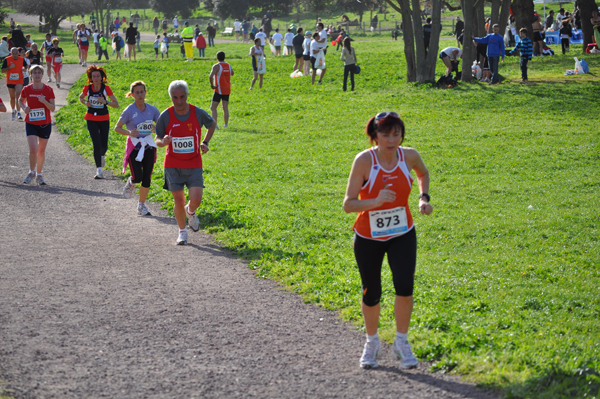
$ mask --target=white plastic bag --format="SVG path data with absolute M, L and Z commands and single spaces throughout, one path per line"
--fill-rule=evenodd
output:
M 575 71 L 576 69 L 578 74 L 583 74 L 585 73 L 581 64 L 577 57 L 574 57 L 575 63 Z
M 165 42 L 161 43 L 160 48 L 161 53 L 163 53 L 163 54 L 167 52 L 167 48 L 165 43 L 163 43 Z
M 315 58 L 315 62 L 314 64 L 316 69 L 324 69 L 326 68 L 325 63 L 325 59 L 323 51 L 322 50 L 318 52 Z
M 472 68 L 472 76 L 477 77 L 475 78 L 480 79 L 482 75 L 482 71 L 480 66 L 478 65 L 476 61 L 474 61 Z
M 129 48 L 127 44 L 126 45 L 124 49 L 124 57 L 128 57 L 129 55 Z
M 293 78 L 301 77 L 303 76 L 302 72 L 298 71 L 300 70 L 296 70 L 290 74 L 290 77 Z
M 260 74 L 265 74 L 266 72 L 266 66 L 265 57 L 262 55 L 258 55 L 257 58 L 257 73 Z
M 284 46 L 284 48 L 282 54 L 285 56 L 289 55 L 288 54 L 287 46 Z
M 270 44 L 270 48 L 273 55 L 275 55 L 276 51 L 275 46 L 272 44 Z

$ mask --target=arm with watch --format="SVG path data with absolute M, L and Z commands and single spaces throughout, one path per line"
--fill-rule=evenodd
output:
M 432 213 L 433 209 L 432 205 L 430 203 L 429 187 L 430 179 L 428 170 L 423 161 L 419 153 L 414 149 L 404 147 L 404 153 L 406 157 L 406 163 L 409 170 L 414 169 L 416 174 L 419 190 L 419 212 L 424 215 L 428 215 Z

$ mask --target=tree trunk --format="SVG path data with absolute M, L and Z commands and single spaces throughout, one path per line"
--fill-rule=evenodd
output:
M 404 37 L 404 50 L 407 67 L 407 82 L 415 82 L 417 77 L 415 63 L 414 32 L 410 6 L 410 0 L 396 0 L 398 4 L 394 4 L 391 0 L 386 0 L 387 2 L 392 8 L 401 13 L 402 17 L 402 29 Z M 420 24 L 420 17 L 419 22 Z
M 532 25 L 534 21 L 534 6 L 532 0 L 514 0 L 512 6 L 513 13 L 515 17 L 516 28 L 517 32 L 522 28 L 526 28 L 528 32 L 528 37 L 533 41 L 533 32 Z
M 578 2 L 580 11 L 582 28 L 583 44 L 583 53 L 585 54 L 588 44 L 595 42 L 594 37 L 593 31 L 593 27 L 590 20 L 592 16 L 591 13 L 595 10 L 599 10 L 594 0 L 579 0 Z M 596 44 L 600 45 L 600 43 Z
M 475 51 L 476 49 L 472 39 L 473 36 L 477 36 L 474 27 L 474 22 L 476 18 L 475 3 L 473 0 L 461 0 L 464 23 L 465 25 L 463 37 L 463 53 L 462 57 L 463 65 L 461 81 L 470 82 L 472 79 L 471 67 L 475 58 Z
M 498 23 L 500 27 L 500 32 L 503 36 L 504 35 L 506 31 L 508 23 L 508 19 L 510 14 L 510 10 L 511 0 L 502 0 L 501 10 Z M 511 28 L 509 27 L 508 27 L 509 30 Z
M 435 73 L 439 50 L 439 44 L 441 29 L 441 0 L 431 0 L 432 9 L 431 13 L 432 23 L 432 28 L 427 56 L 420 63 L 418 58 L 417 63 L 419 66 L 419 70 L 424 70 L 423 74 L 419 80 L 420 83 L 431 82 L 435 82 Z
M 485 15 L 484 10 L 485 0 L 475 0 L 474 3 L 475 18 L 473 21 L 474 28 L 474 32 L 476 37 L 481 37 L 487 35 L 487 33 L 485 30 Z
M 500 8 L 502 0 L 492 0 L 491 3 L 491 19 L 488 30 L 486 34 L 493 32 L 492 28 L 494 24 L 498 23 L 499 18 Z M 501 34 L 503 34 L 503 32 L 501 29 Z

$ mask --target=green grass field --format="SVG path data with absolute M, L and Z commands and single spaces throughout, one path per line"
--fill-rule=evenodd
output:
M 355 215 L 345 215 L 341 206 L 353 156 L 370 145 L 363 132 L 367 118 L 382 110 L 400 111 L 407 127 L 405 146 L 417 147 L 431 173 L 432 216 L 415 215 L 419 246 L 414 309 L 410 337 L 416 355 L 435 371 L 460 373 L 466 378 L 501 391 L 508 398 L 600 398 L 600 199 L 598 106 L 600 59 L 587 57 L 592 74 L 564 77 L 564 70 L 573 68 L 574 53 L 534 59 L 530 64 L 530 84 L 521 84 L 517 58 L 508 57 L 500 69 L 506 83 L 492 87 L 479 83 L 461 84 L 455 89 L 438 90 L 428 85 L 407 85 L 401 42 L 359 42 L 354 43 L 363 74 L 356 76 L 356 92 L 341 92 L 343 67 L 338 54 L 330 48 L 327 58 L 328 71 L 322 86 L 311 86 L 308 77 L 291 79 L 292 57 L 268 58 L 264 89 L 247 91 L 252 77 L 247 45 L 232 43 L 221 45 L 233 67 L 230 128 L 217 130 L 205 159 L 205 199 L 199 211 L 202 226 L 227 248 L 248 260 L 257 277 L 276 279 L 309 302 L 340 311 L 343 318 L 361 327 L 359 277 L 352 251 L 352 225 Z M 148 101 L 162 110 L 171 104 L 166 90 L 172 78 L 185 78 L 190 84 L 190 102 L 208 110 L 212 94 L 207 80 L 213 60 L 174 61 L 111 62 L 106 66 L 112 87 L 121 104 L 121 110 L 111 112 L 111 126 L 115 125 L 121 111 L 131 102 L 123 97 L 132 81 L 143 78 L 149 85 Z M 84 108 L 76 100 L 82 86 L 81 79 L 69 94 L 70 105 L 63 107 L 55 118 L 73 147 L 91 159 L 91 143 L 83 120 Z M 383 272 L 381 336 L 393 339 L 393 290 L 389 271 Z M 170 194 L 162 189 L 162 149 L 151 189 L 151 199 L 172 208 Z M 116 133 L 111 135 L 107 164 L 120 172 L 125 139 Z M 414 210 L 418 201 L 413 194 L 410 204 Z

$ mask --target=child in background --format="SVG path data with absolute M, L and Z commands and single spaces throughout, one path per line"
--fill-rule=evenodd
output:
M 206 40 L 205 39 L 202 32 L 199 32 L 198 36 L 196 39 L 196 48 L 198 49 L 199 53 L 199 57 L 201 57 L 201 58 L 205 56 Z
M 160 40 L 160 35 L 157 35 L 154 42 L 154 47 L 153 45 L 155 52 L 155 59 L 157 59 L 158 55 L 159 46 Z
M 519 35 L 521 39 L 517 45 L 510 53 L 512 56 L 518 48 L 520 52 L 520 70 L 521 68 L 523 82 L 528 81 L 527 71 L 527 67 L 528 61 L 532 59 L 532 49 L 533 49 L 531 40 L 528 38 L 527 33 L 528 33 L 526 28 L 520 28 Z
M 560 30 L 559 31 L 561 38 L 562 53 L 563 55 L 567 52 L 569 51 L 570 38 L 572 35 L 572 29 L 569 18 L 564 18 L 562 21 Z

